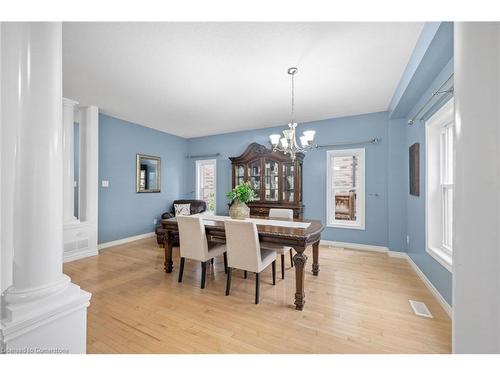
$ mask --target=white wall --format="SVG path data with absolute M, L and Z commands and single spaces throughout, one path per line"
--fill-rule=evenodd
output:
M 454 47 L 455 78 L 456 142 L 456 160 L 455 173 L 456 179 L 454 253 L 453 264 L 453 353 L 500 353 L 500 23 L 455 23 Z
M 14 158 L 15 136 L 15 127 L 6 125 L 15 120 L 15 111 L 10 110 L 15 107 L 11 101 L 12 97 L 4 94 L 16 88 L 16 67 L 4 59 L 6 50 L 8 46 L 0 41 L 0 77 L 1 81 L 0 90 L 1 123 L 0 134 L 0 148 L 1 190 L 0 194 L 1 208 L 0 212 L 1 220 L 0 232 L 1 266 L 0 293 L 12 284 L 13 237 L 13 217 L 14 185 Z M 2 30 L 6 23 L 0 23 L 0 39 L 6 36 Z

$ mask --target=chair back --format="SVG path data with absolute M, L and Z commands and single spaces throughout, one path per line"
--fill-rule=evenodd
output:
M 179 231 L 180 251 L 180 256 L 186 258 L 202 261 L 206 261 L 208 258 L 208 245 L 204 226 L 202 218 L 190 216 L 179 216 L 177 219 Z
M 260 245 L 256 224 L 252 222 L 237 220 L 227 220 L 224 222 L 226 237 L 226 245 L 228 262 L 228 266 L 253 272 L 259 272 L 262 260 L 261 256 Z
M 280 218 L 284 219 L 293 220 L 293 210 L 291 209 L 285 209 L 271 208 L 269 211 L 269 218 Z

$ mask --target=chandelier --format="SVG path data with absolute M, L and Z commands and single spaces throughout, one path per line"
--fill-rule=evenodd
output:
M 269 136 L 271 145 L 273 146 L 273 151 L 279 151 L 289 155 L 292 160 L 295 160 L 296 154 L 299 153 L 303 153 L 315 147 L 313 143 L 315 131 L 313 130 L 304 131 L 302 136 L 300 138 L 300 146 L 296 139 L 295 131 L 297 124 L 294 120 L 294 77 L 298 70 L 295 66 L 288 69 L 288 74 L 291 75 L 291 120 L 287 129 L 282 132 L 282 135 L 278 134 L 273 134 Z

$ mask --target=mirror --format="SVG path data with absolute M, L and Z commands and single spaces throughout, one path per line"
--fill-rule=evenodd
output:
M 160 181 L 161 161 L 160 157 L 151 156 L 147 155 L 137 154 L 136 157 L 136 193 L 153 193 L 160 192 Z

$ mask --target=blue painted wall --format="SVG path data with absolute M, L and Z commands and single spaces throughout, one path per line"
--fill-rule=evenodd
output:
M 421 193 L 419 197 L 407 195 L 407 230 L 410 237 L 410 242 L 408 248 L 409 255 L 412 259 L 447 301 L 451 306 L 452 302 L 452 274 L 427 253 L 426 248 L 425 213 L 425 129 L 423 121 L 418 121 L 412 126 L 406 126 L 407 131 L 406 138 L 406 148 L 416 142 L 420 143 L 420 184 Z M 435 77 L 434 81 L 410 112 L 407 119 L 411 118 L 421 107 L 430 96 L 450 75 L 453 71 L 453 60 L 450 60 L 441 72 Z M 444 103 L 438 103 L 424 114 L 424 119 L 428 118 L 440 108 Z M 408 153 L 405 154 L 406 175 L 408 175 Z
M 298 132 L 311 129 L 316 131 L 316 142 L 323 145 L 339 142 L 359 141 L 374 138 L 382 138 L 381 144 L 366 146 L 366 217 L 365 230 L 326 228 L 322 239 L 384 246 L 388 246 L 388 148 L 389 144 L 388 127 L 388 112 L 369 114 L 304 123 L 298 126 Z M 250 143 L 255 142 L 268 145 L 268 134 L 278 133 L 287 127 L 285 125 L 277 127 L 188 139 L 189 154 L 222 154 L 217 159 L 217 213 L 227 213 L 227 202 L 224 194 L 231 189 L 231 170 L 229 157 L 241 154 Z M 303 202 L 305 206 L 305 217 L 320 219 L 326 223 L 326 149 L 319 149 L 308 152 L 304 160 L 303 191 Z M 393 170 L 391 184 L 392 191 L 397 190 L 402 184 L 395 180 L 402 175 L 402 163 L 397 162 L 392 165 Z M 188 171 L 187 185 L 193 193 L 195 186 L 195 161 L 191 159 Z M 400 223 L 405 223 L 404 211 L 394 208 L 398 204 L 392 203 L 391 219 Z M 404 235 L 391 233 L 392 243 L 397 251 L 404 250 L 401 240 Z M 404 142 L 403 133 L 398 129 L 393 138 L 394 142 L 401 142 L 401 149 Z M 400 206 L 405 205 L 404 197 L 399 193 Z
M 408 180 L 408 150 L 406 146 L 406 129 L 407 127 L 405 119 L 392 119 L 388 121 L 388 150 L 387 154 L 388 186 L 387 192 L 388 198 L 388 246 L 391 251 L 407 251 L 406 237 L 407 231 L 407 207 L 406 202 L 409 189 Z
M 185 174 L 187 147 L 186 139 L 117 119 L 103 114 L 99 114 L 99 175 L 98 242 L 102 243 L 153 231 L 155 226 L 152 220 L 160 217 L 161 213 L 169 209 L 173 200 L 184 197 L 185 187 Z M 161 156 L 161 193 L 135 193 L 135 169 L 137 153 Z M 100 183 L 104 179 L 109 180 L 110 184 L 109 188 L 103 188 Z
M 389 106 L 390 118 L 402 118 L 406 116 L 424 94 L 433 81 L 436 76 L 445 66 L 453 56 L 453 22 L 442 22 L 438 23 L 432 22 L 426 24 L 418 41 L 413 53 L 400 81 Z

